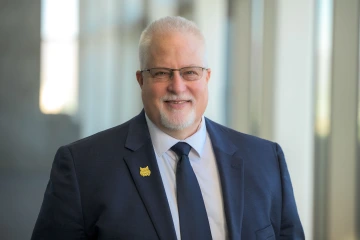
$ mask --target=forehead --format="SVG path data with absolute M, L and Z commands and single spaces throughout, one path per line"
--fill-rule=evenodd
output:
M 171 32 L 164 33 L 154 34 L 149 49 L 149 56 L 148 63 L 154 66 L 175 67 L 175 66 L 167 66 L 170 65 L 175 65 L 177 67 L 181 67 L 191 65 L 203 65 L 205 52 L 204 41 L 200 37 L 195 35 L 191 33 Z

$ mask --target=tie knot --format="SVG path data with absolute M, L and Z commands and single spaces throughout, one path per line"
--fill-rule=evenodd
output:
M 184 142 L 178 142 L 178 143 L 171 147 L 171 151 L 172 149 L 180 158 L 183 155 L 189 156 L 188 155 L 191 149 L 191 146 L 188 144 Z

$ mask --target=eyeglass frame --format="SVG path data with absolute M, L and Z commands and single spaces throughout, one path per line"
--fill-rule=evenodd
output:
M 172 79 L 174 75 L 174 71 L 179 71 L 181 78 L 187 81 L 197 81 L 201 79 L 203 75 L 203 71 L 205 70 L 209 70 L 209 68 L 202 67 L 198 66 L 187 66 L 182 68 L 176 69 L 161 67 L 151 68 L 140 70 L 141 73 L 145 72 L 149 72 L 149 73 L 153 79 L 156 79 L 161 81 L 161 79 L 165 79 L 162 81 L 168 81 Z M 193 80 L 189 80 L 184 78 L 181 73 L 181 69 L 182 70 L 186 68 L 197 68 L 201 69 L 202 73 L 201 77 L 199 79 Z M 170 75 L 169 77 L 159 78 L 153 76 L 150 72 L 150 71 L 154 69 L 162 69 L 170 71 Z

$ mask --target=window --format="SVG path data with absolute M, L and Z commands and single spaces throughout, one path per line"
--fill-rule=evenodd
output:
M 59 114 L 61 113 L 70 115 L 75 113 L 77 109 L 78 67 L 78 0 L 64 0 L 60 1 L 46 0 L 42 0 L 42 9 L 41 32 L 42 37 L 41 50 L 41 73 L 40 96 L 40 108 L 43 113 L 48 114 Z

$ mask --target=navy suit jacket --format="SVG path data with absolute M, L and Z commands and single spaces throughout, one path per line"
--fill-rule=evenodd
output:
M 157 239 L 168 240 L 177 239 L 168 203 L 143 110 L 138 116 L 123 124 L 60 148 L 55 156 L 48 185 L 45 192 L 43 203 L 32 236 L 33 240 L 47 239 L 51 240 L 94 239 Z M 290 178 L 281 147 L 275 143 L 237 132 L 206 119 L 206 127 L 210 136 L 217 163 L 220 176 L 229 239 L 257 240 L 266 239 L 304 239 L 304 235 L 297 211 Z M 140 176 L 140 168 L 148 166 L 151 172 L 150 176 Z

